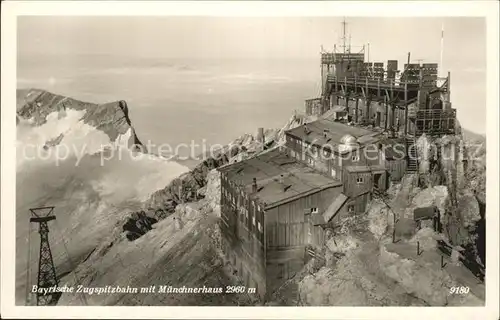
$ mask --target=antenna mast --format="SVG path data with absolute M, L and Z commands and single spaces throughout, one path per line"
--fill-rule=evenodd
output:
M 441 40 L 440 57 L 440 64 L 438 70 L 438 75 L 440 75 L 443 73 L 439 71 L 443 70 L 442 69 L 443 64 L 443 60 L 444 42 L 444 21 L 442 24 L 441 36 Z
M 367 48 L 367 61 L 369 64 L 370 60 L 370 44 L 368 41 Z
M 346 51 L 346 24 L 347 24 L 344 16 L 342 24 L 343 26 L 343 34 L 342 38 L 343 42 L 343 52 L 345 55 Z
M 56 288 L 58 285 L 58 280 L 49 243 L 48 234 L 49 233 L 48 222 L 57 218 L 52 214 L 54 207 L 39 207 L 30 209 L 32 216 L 30 222 L 39 223 L 40 243 L 39 260 L 37 285 L 39 289 L 44 288 L 48 289 L 55 286 Z M 61 292 L 50 292 L 47 294 L 37 291 L 36 295 L 37 299 L 37 305 L 55 305 L 61 295 Z
M 349 45 L 348 49 L 348 53 L 351 53 L 351 35 L 349 32 L 349 44 L 347 45 Z

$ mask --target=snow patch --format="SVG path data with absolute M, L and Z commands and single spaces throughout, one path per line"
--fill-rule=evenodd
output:
M 392 211 L 390 214 L 386 204 L 376 199 L 373 199 L 368 212 L 369 228 L 370 232 L 379 240 L 387 231 L 389 227 L 389 220 L 393 221 L 392 220 Z
M 327 248 L 332 252 L 337 253 L 346 253 L 358 247 L 359 243 L 352 237 L 345 235 L 341 235 L 343 236 L 335 236 L 328 240 L 326 243 Z

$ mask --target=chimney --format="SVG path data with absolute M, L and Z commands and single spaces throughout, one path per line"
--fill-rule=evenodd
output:
M 310 132 L 309 127 L 308 129 L 307 124 L 304 124 L 304 130 L 306 135 L 308 135 Z
M 264 128 L 258 128 L 258 132 L 257 139 L 258 141 L 261 145 L 261 150 L 265 150 L 265 141 Z
M 253 193 L 257 192 L 257 180 L 254 176 L 252 186 L 252 191 Z
M 262 143 L 264 143 L 264 128 L 258 128 L 257 140 Z
M 284 184 L 284 176 L 282 173 L 279 178 L 279 182 L 280 184 Z
M 328 129 L 324 129 L 323 131 L 323 135 L 326 140 L 327 136 L 327 135 L 329 131 Z

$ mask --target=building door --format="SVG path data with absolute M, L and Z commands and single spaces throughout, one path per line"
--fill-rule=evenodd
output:
M 333 179 L 337 179 L 337 173 L 336 168 L 331 168 L 331 175 Z
M 380 127 L 381 117 L 381 112 L 377 111 L 376 113 L 375 126 Z
M 374 174 L 374 179 L 373 177 L 374 183 L 374 189 L 378 190 L 383 189 L 380 187 L 382 187 L 381 183 L 380 179 L 381 181 L 381 177 L 382 175 L 380 174 Z

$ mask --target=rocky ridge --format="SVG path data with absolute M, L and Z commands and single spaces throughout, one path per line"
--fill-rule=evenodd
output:
M 120 101 L 101 104 L 90 103 L 81 101 L 42 90 L 36 89 L 17 89 L 17 104 L 16 121 L 19 123 L 20 118 L 30 120 L 34 126 L 39 126 L 45 123 L 49 114 L 56 112 L 61 118 L 65 113 L 69 109 L 86 112 L 81 119 L 84 123 L 94 127 L 107 135 L 113 143 L 116 139 L 125 134 L 130 130 L 131 134 L 127 143 L 128 147 L 135 151 L 147 152 L 146 148 L 139 139 L 136 134 L 128 114 L 128 104 L 124 101 Z M 55 145 L 61 141 L 63 136 L 54 141 L 47 141 L 50 146 Z

